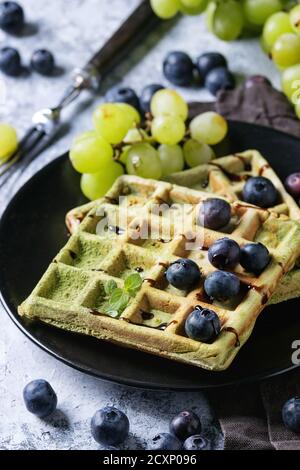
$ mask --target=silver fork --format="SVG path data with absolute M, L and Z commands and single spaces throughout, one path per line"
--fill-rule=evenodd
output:
M 117 65 L 133 46 L 140 43 L 141 37 L 153 31 L 153 27 L 157 26 L 160 22 L 153 12 L 149 0 L 143 0 L 141 3 L 121 26 L 97 53 L 91 59 L 82 69 L 75 70 L 72 83 L 67 89 L 59 102 L 56 106 L 44 109 L 34 114 L 32 121 L 32 125 L 21 140 L 15 153 L 10 157 L 8 161 L 0 166 L 0 188 L 5 184 L 16 170 L 18 167 L 20 170 L 19 175 L 23 173 L 31 161 L 36 158 L 49 143 L 60 127 L 62 111 L 77 99 L 83 90 L 95 91 L 99 89 L 102 80 L 105 75 L 110 72 L 113 67 Z

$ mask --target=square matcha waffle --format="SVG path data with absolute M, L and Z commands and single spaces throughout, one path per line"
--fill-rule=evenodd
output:
M 293 267 L 300 252 L 300 224 L 286 217 L 239 201 L 231 203 L 232 215 L 231 222 L 223 232 L 205 229 L 197 224 L 199 205 L 211 196 L 207 193 L 167 183 L 130 176 L 125 176 L 118 179 L 106 197 L 91 205 L 92 209 L 86 216 L 66 245 L 56 257 L 31 295 L 19 308 L 19 314 L 31 319 L 37 319 L 66 330 L 85 334 L 178 361 L 213 370 L 222 370 L 227 368 L 252 332 L 256 319 L 277 287 L 284 274 Z M 263 242 L 273 256 L 271 262 L 259 277 L 246 273 L 239 265 L 235 271 L 241 282 L 240 294 L 230 301 L 222 303 L 210 300 L 204 292 L 203 283 L 206 276 L 216 269 L 208 262 L 207 251 L 210 245 L 226 235 L 242 245 L 250 241 Z M 196 341 L 185 336 L 185 319 L 198 305 L 212 309 L 218 314 L 223 329 L 215 341 L 209 344 Z M 109 280 L 114 280 L 117 286 L 122 288 L 128 275 L 138 272 L 143 280 L 142 287 L 128 302 L 119 318 L 113 318 L 105 312 L 104 306 L 107 300 L 105 287 Z M 190 292 L 181 291 L 168 284 L 165 274 L 167 267 L 179 258 L 189 258 L 197 263 L 202 273 L 202 279 L 198 286 Z M 182 213 L 185 219 L 184 227 L 179 223 Z
M 195 168 L 174 174 L 167 178 L 169 182 L 192 188 L 197 190 L 210 192 L 216 195 L 224 196 L 232 202 L 240 199 L 244 185 L 248 178 L 252 176 L 263 176 L 271 180 L 277 189 L 279 194 L 280 201 L 276 206 L 269 209 L 279 214 L 285 214 L 292 219 L 300 221 L 300 208 L 291 196 L 288 194 L 276 173 L 269 164 L 258 151 L 250 150 L 245 152 L 216 159 L 210 163 L 201 165 Z M 270 300 L 270 303 L 277 303 L 296 298 L 300 296 L 300 268 L 296 265 L 283 279 Z M 68 214 L 67 219 L 68 228 L 72 232 L 76 230 L 78 224 L 96 203 L 93 202 L 80 208 L 76 208 Z

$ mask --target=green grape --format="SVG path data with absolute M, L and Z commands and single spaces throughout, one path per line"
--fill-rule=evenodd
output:
M 124 174 L 123 166 L 112 160 L 109 165 L 106 166 L 104 170 L 98 173 L 88 174 L 83 174 L 81 178 L 81 189 L 83 193 L 87 198 L 91 200 L 95 200 L 100 198 L 104 196 L 113 184 L 118 177 Z
M 296 105 L 300 100 L 300 63 L 284 70 L 282 74 L 282 88 L 285 94 L 292 103 Z
M 112 144 L 117 144 L 121 142 L 126 135 L 128 131 L 132 126 L 132 116 L 126 112 L 119 104 L 109 103 L 104 104 L 96 108 L 93 115 L 93 122 L 96 129 L 100 136 L 101 136 L 108 142 Z
M 182 148 L 178 145 L 163 145 L 165 144 L 159 146 L 158 151 L 161 163 L 162 169 L 162 176 L 167 176 L 173 173 L 179 172 L 183 170 L 184 166 L 184 160 Z
M 179 11 L 180 4 L 179 0 L 150 0 L 151 5 L 153 10 L 156 14 L 158 16 L 163 19 L 169 19 L 175 16 Z
M 217 8 L 217 4 L 216 1 L 210 1 L 208 4 L 206 11 L 206 23 L 207 27 L 210 32 L 213 32 L 213 29 L 214 15 Z
M 162 175 L 162 168 L 161 163 L 158 152 L 150 144 L 146 143 L 139 143 L 132 146 L 128 152 L 127 157 L 127 162 L 126 166 L 128 174 L 136 175 L 145 178 L 160 179 Z
M 209 145 L 215 145 L 219 143 L 224 139 L 227 134 L 228 130 L 228 126 L 227 122 L 220 114 L 213 112 L 206 112 L 199 115 L 192 120 L 190 124 L 190 130 L 192 138 L 198 141 L 198 142 L 205 143 Z
M 279 12 L 270 16 L 266 22 L 263 29 L 262 39 L 265 51 L 269 53 L 277 40 L 282 35 L 286 33 L 292 33 L 292 28 L 290 22 L 289 15 L 284 12 Z
M 153 97 L 151 103 L 151 112 L 155 117 L 163 115 L 171 115 L 179 117 L 185 121 L 188 116 L 188 108 L 187 104 L 178 92 L 174 90 L 167 89 L 163 89 L 158 91 Z
M 185 134 L 186 129 L 185 124 L 181 118 L 174 116 L 158 116 L 152 121 L 151 128 L 152 135 L 155 140 L 161 144 L 174 145 L 181 141 Z
M 278 38 L 273 47 L 271 52 L 272 58 L 276 65 L 280 68 L 284 68 L 292 66 L 298 64 L 300 61 L 300 37 L 295 34 L 291 33 L 285 33 Z
M 242 8 L 241 4 L 235 0 L 229 0 L 225 2 L 218 3 L 212 15 L 211 25 L 213 33 L 220 39 L 227 41 L 231 41 L 237 39 L 241 35 L 243 28 L 244 24 L 244 20 Z
M 185 142 L 183 149 L 184 156 L 185 160 L 189 167 L 193 167 L 210 162 L 215 156 L 213 149 L 208 145 L 204 143 L 199 142 L 193 139 L 189 139 L 189 140 Z
M 296 5 L 290 12 L 289 17 L 291 26 L 296 33 L 300 35 L 300 5 Z
M 295 112 L 299 120 L 300 118 L 300 100 L 298 104 L 296 104 L 295 108 Z
M 196 15 L 200 15 L 204 11 L 207 6 L 208 2 L 208 0 L 197 0 L 189 2 L 188 0 L 180 0 L 180 11 L 186 15 L 192 15 L 190 16 Z
M 78 136 L 74 141 L 71 147 L 70 154 L 70 159 L 73 166 L 78 173 L 96 173 L 105 169 L 106 165 L 110 165 L 113 157 L 113 150 L 112 146 L 94 131 L 86 132 Z
M 142 129 L 141 129 L 134 128 L 130 129 L 123 140 L 125 144 L 131 144 L 140 142 L 150 140 L 150 139 L 147 133 Z
M 132 127 L 134 124 L 136 125 L 140 123 L 141 121 L 141 117 L 138 111 L 132 106 L 126 103 L 117 103 L 117 106 L 127 113 L 127 115 L 130 120 L 132 124 L 131 123 Z
M 122 148 L 122 151 L 118 159 L 119 161 L 125 165 L 127 164 L 127 160 L 129 151 L 131 149 L 131 145 L 127 145 Z
M 247 21 L 255 25 L 260 25 L 262 26 L 271 15 L 282 10 L 282 5 L 280 0 L 243 0 L 243 9 L 244 15 Z
M 4 123 L 0 123 L 0 164 L 5 163 L 13 153 L 17 150 L 18 146 L 18 141 L 17 134 L 15 130 L 12 126 L 9 125 Z

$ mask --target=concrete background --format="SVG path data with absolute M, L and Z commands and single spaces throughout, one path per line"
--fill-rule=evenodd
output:
M 0 449 L 100 449 L 90 436 L 89 421 L 96 409 L 108 404 L 116 405 L 128 414 L 131 424 L 131 436 L 122 448 L 136 449 L 144 447 L 147 439 L 158 431 L 167 432 L 169 418 L 183 409 L 193 409 L 201 415 L 205 433 L 210 435 L 216 448 L 222 448 L 222 438 L 215 425 L 213 414 L 203 393 L 170 393 L 136 390 L 102 382 L 71 369 L 52 358 L 32 344 L 20 333 L 0 306 Z M 9 36 L 0 31 L 0 46 L 9 45 L 17 47 L 21 51 L 25 66 L 29 63 L 32 52 L 37 48 L 45 47 L 52 50 L 59 66 L 63 67 L 65 73 L 49 79 L 33 73 L 16 79 L 0 76 L 0 84 L 6 88 L 6 99 L 0 102 L 0 121 L 14 124 L 20 136 L 27 127 L 34 111 L 55 103 L 68 83 L 70 73 L 74 67 L 83 65 L 111 34 L 139 2 L 139 0 L 54 0 L 47 2 L 32 0 L 22 0 L 22 4 L 25 9 L 28 25 L 21 39 Z M 145 85 L 155 82 L 167 84 L 162 75 L 162 61 L 168 51 L 176 49 L 185 50 L 194 57 L 206 51 L 217 50 L 224 53 L 228 59 L 231 70 L 240 77 L 258 73 L 268 76 L 277 87 L 279 78 L 274 66 L 262 52 L 257 40 L 243 40 L 228 44 L 220 41 L 207 32 L 203 17 L 184 17 L 169 28 L 166 24 L 153 33 L 114 72 L 103 84 L 102 93 L 116 83 L 132 86 L 139 92 Z M 91 111 L 102 98 L 100 93 L 95 97 L 87 94 L 64 115 L 70 126 L 67 133 L 26 170 L 22 177 L 18 177 L 13 192 L 10 187 L 0 193 L 0 211 L 2 211 L 13 193 L 42 166 L 68 149 L 72 138 L 78 133 L 91 127 Z M 50 381 L 59 396 L 59 410 L 50 420 L 42 421 L 27 412 L 22 401 L 22 390 L 27 382 L 36 378 L 44 378 Z M 180 90 L 187 99 L 208 101 L 214 99 L 204 90 L 195 88 Z

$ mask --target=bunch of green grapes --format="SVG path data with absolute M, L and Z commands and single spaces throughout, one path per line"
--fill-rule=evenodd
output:
M 282 87 L 284 92 L 288 98 L 295 106 L 296 113 L 300 119 L 300 4 L 298 4 L 289 11 L 284 11 L 278 12 L 269 17 L 264 26 L 261 41 L 263 49 L 268 53 L 282 74 Z
M 102 197 L 118 177 L 126 171 L 129 174 L 145 178 L 159 179 L 173 173 L 181 171 L 186 167 L 193 167 L 211 161 L 215 156 L 212 146 L 217 144 L 225 138 L 228 128 L 226 120 L 216 112 L 206 112 L 195 117 L 192 121 L 188 122 L 188 106 L 184 99 L 174 90 L 162 89 L 153 96 L 151 103 L 151 115 L 142 124 L 140 114 L 130 105 L 117 103 L 100 105 L 93 114 L 94 130 L 82 134 L 74 140 L 70 153 L 70 159 L 75 169 L 82 174 L 81 188 L 85 196 L 92 200 Z
M 209 30 L 219 38 L 226 41 L 231 41 L 236 39 L 244 34 L 259 34 L 266 20 L 273 14 L 282 10 L 290 0 L 150 0 L 153 9 L 158 16 L 164 19 L 168 19 L 179 13 L 190 15 L 197 15 L 206 12 L 206 19 Z

